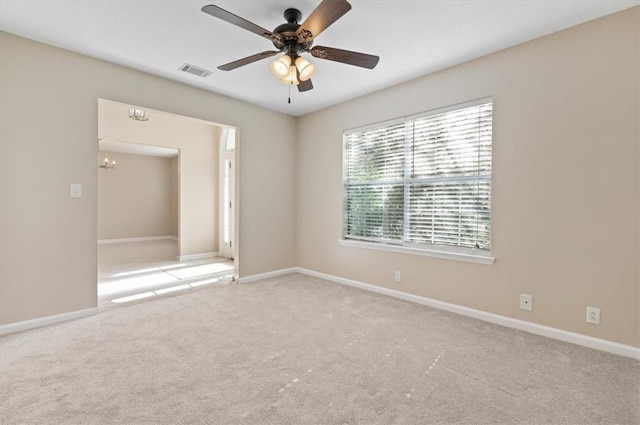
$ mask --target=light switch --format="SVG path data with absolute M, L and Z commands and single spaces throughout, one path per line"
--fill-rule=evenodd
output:
M 70 186 L 70 198 L 81 198 L 82 196 L 82 185 L 78 183 L 71 183 Z

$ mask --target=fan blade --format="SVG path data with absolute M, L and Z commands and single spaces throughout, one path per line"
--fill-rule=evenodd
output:
M 252 32 L 270 40 L 279 48 L 284 47 L 284 44 L 279 36 L 257 25 L 219 7 L 214 5 L 205 5 L 201 10 L 205 13 L 218 18 Z
M 303 92 L 308 91 L 313 89 L 313 85 L 310 79 L 305 81 L 300 81 L 298 85 L 298 90 L 299 92 Z
M 297 31 L 298 41 L 301 43 L 306 43 L 312 40 L 351 9 L 351 5 L 345 0 L 323 0 L 307 18 Z
M 329 60 L 366 68 L 373 69 L 378 63 L 380 57 L 372 55 L 351 51 L 321 46 L 315 46 L 308 52 L 316 58 Z
M 280 52 L 276 51 L 266 51 L 260 53 L 249 56 L 226 64 L 219 66 L 218 65 L 218 69 L 225 71 L 229 71 L 254 62 L 273 56 Z

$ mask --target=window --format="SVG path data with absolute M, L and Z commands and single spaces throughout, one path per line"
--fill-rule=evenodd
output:
M 225 144 L 223 149 L 224 151 L 233 150 L 235 149 L 236 129 L 234 128 L 225 128 L 223 129 L 223 133 L 222 140 L 223 140 Z
M 421 249 L 466 252 L 474 251 L 488 255 L 491 244 L 490 200 L 491 196 L 492 99 L 481 100 L 358 129 L 344 131 L 344 188 L 345 204 L 344 239 Z

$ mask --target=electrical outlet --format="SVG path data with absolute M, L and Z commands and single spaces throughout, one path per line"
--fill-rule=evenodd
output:
M 401 272 L 399 271 L 395 271 L 394 276 L 394 281 L 398 283 L 402 282 L 401 281 Z
M 589 323 L 597 325 L 601 324 L 600 323 L 600 309 L 598 308 L 591 307 L 587 307 L 586 312 L 586 322 Z
M 532 295 L 525 294 L 521 294 L 520 297 L 520 309 L 532 311 Z

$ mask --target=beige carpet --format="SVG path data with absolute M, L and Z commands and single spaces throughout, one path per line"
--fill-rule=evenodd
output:
M 0 424 L 375 424 L 640 424 L 640 362 L 540 337 L 296 274 L 254 283 L 216 287 L 105 312 L 89 318 L 0 338 Z

